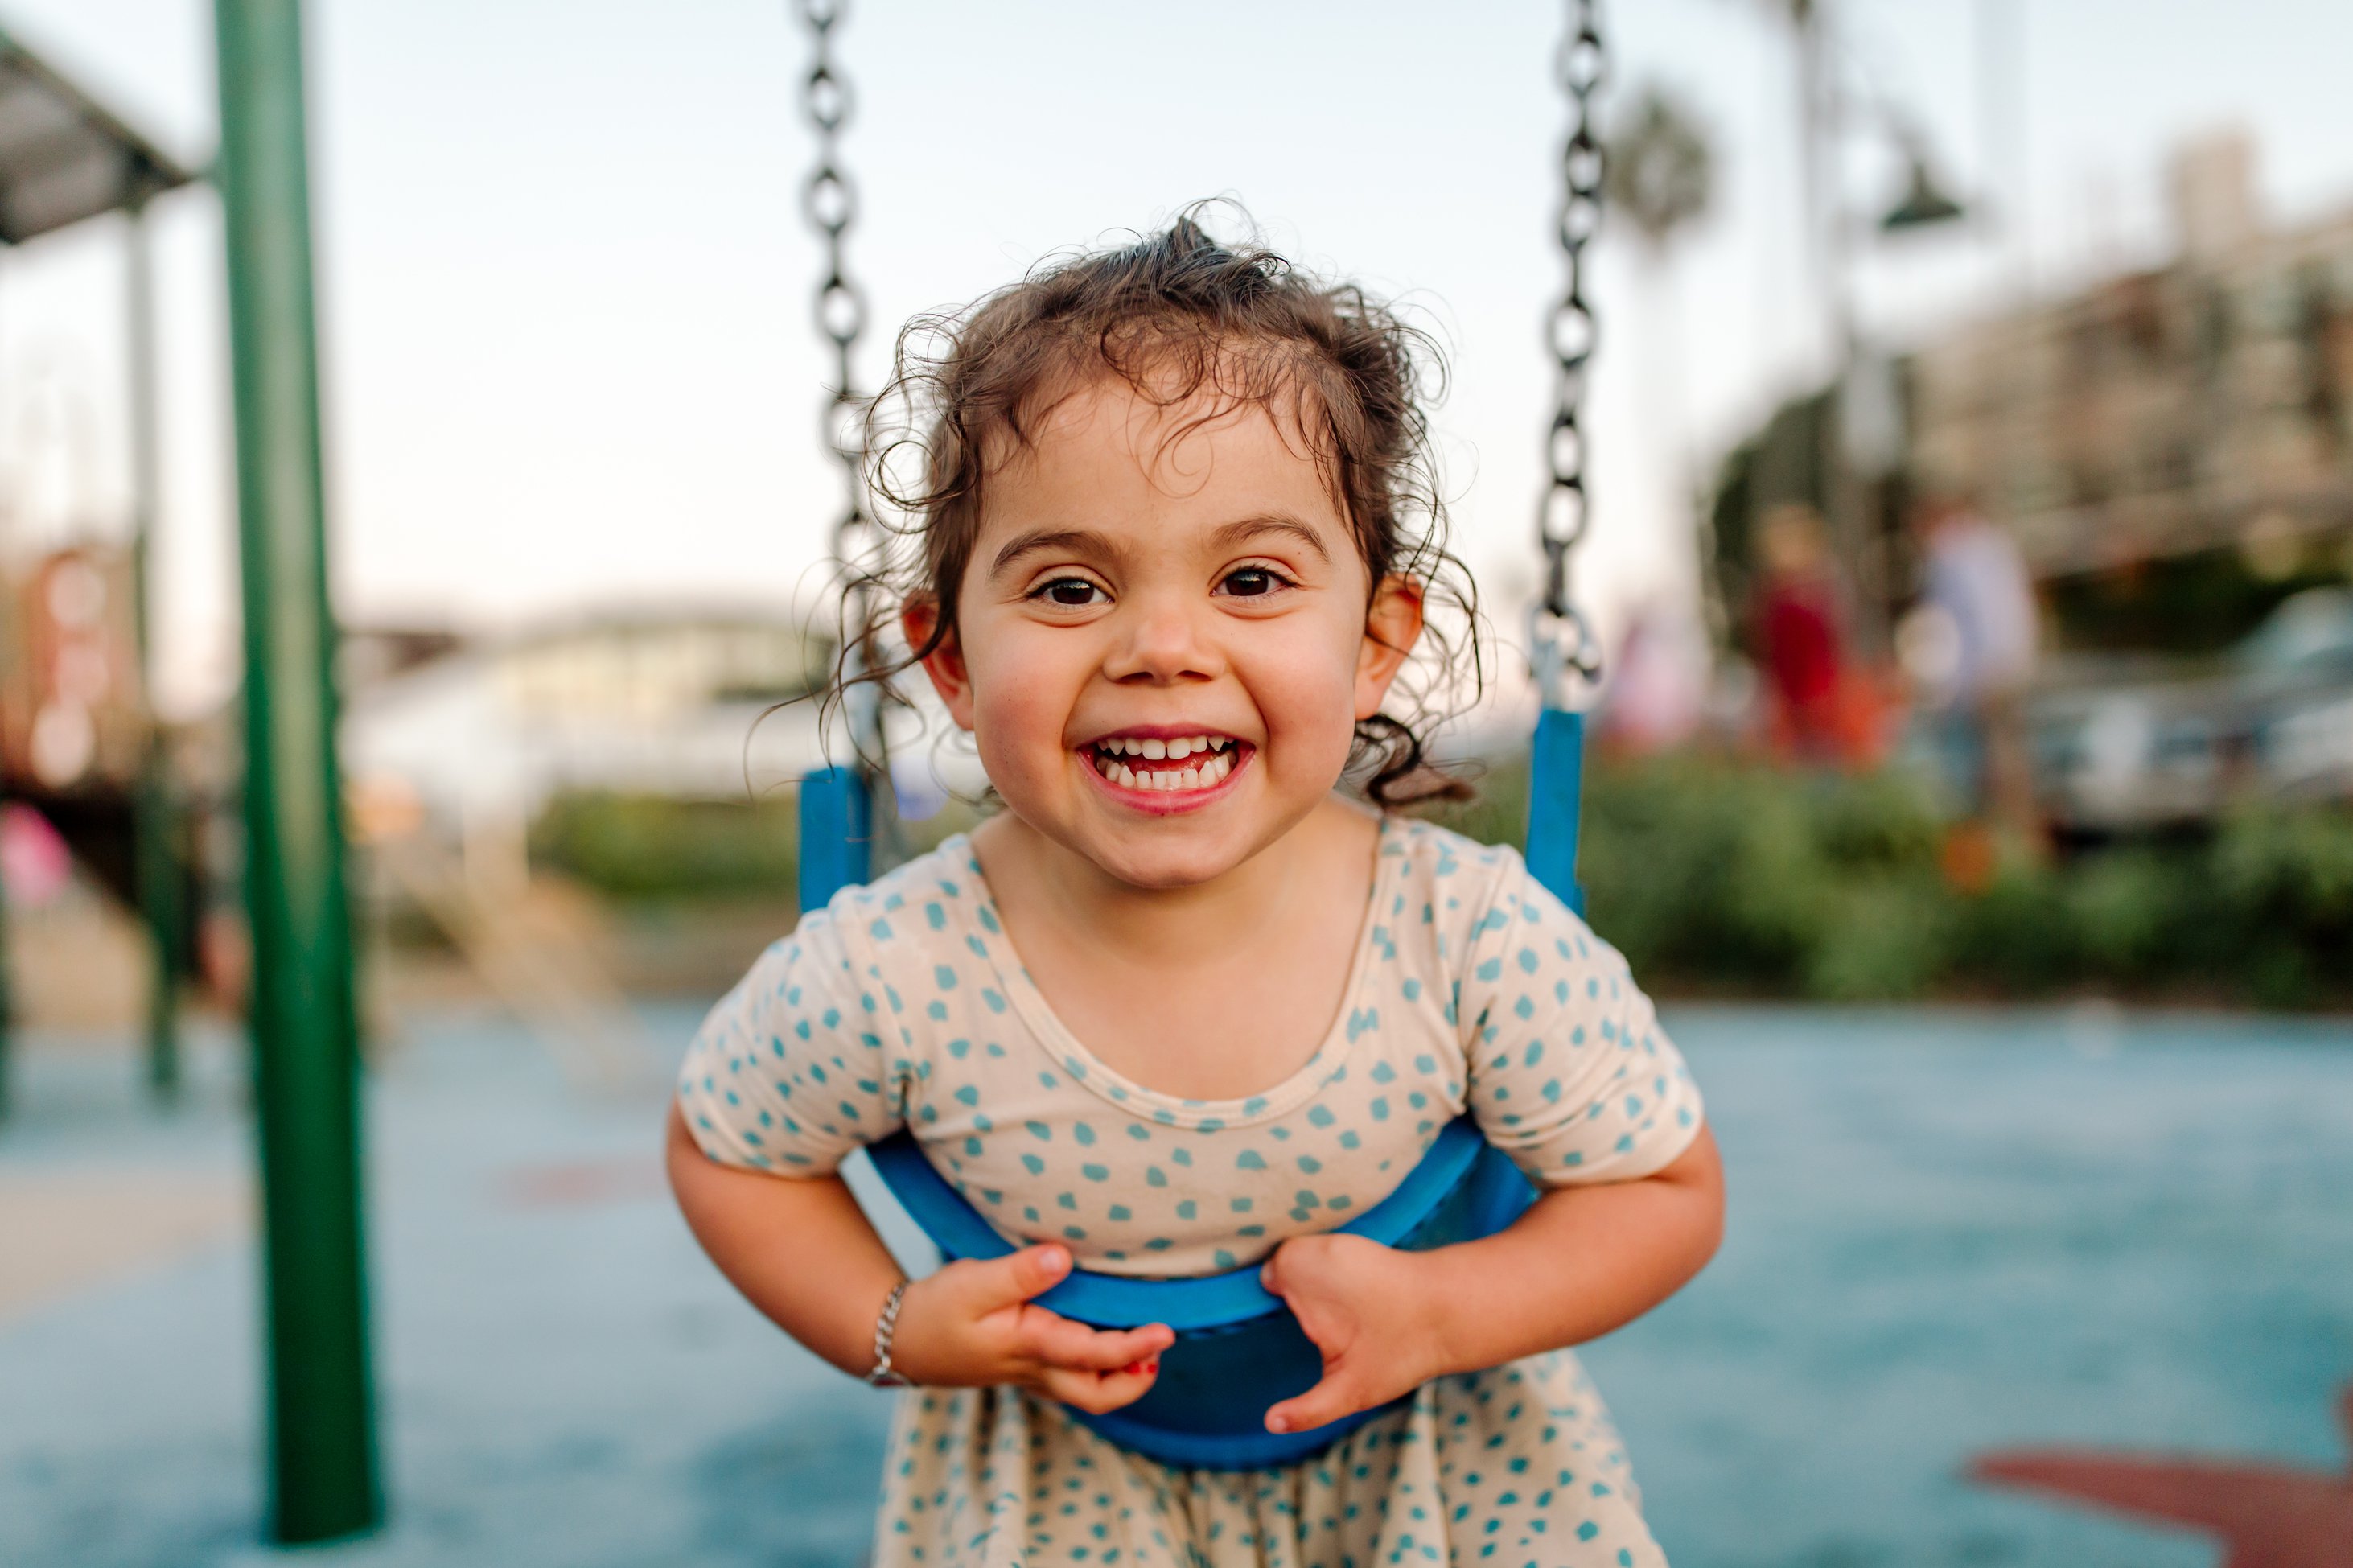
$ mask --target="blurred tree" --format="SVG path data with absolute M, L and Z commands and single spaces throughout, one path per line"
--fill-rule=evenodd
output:
M 1715 196 L 1715 154 L 1708 132 L 1700 118 L 1667 89 L 1654 82 L 1639 87 L 1618 126 L 1607 137 L 1604 178 L 1608 207 L 1630 223 L 1645 252 L 1646 309 L 1659 349 L 1643 357 L 1655 375 L 1649 397 L 1651 418 L 1662 431 L 1662 450 L 1677 480 L 1679 502 L 1693 518 L 1694 582 L 1713 638 L 1720 642 L 1726 628 L 1725 608 L 1710 564 L 1715 552 L 1698 476 L 1691 469 L 1686 451 L 1690 420 L 1679 313 L 1672 297 L 1675 281 L 1672 265 L 1674 242 L 1707 214 Z
M 1649 248 L 1662 254 L 1680 232 L 1706 213 L 1714 196 L 1714 153 L 1706 131 L 1694 115 L 1668 90 L 1654 83 L 1640 89 L 1623 123 L 1609 140 L 1605 193 L 1611 209 L 1625 216 Z

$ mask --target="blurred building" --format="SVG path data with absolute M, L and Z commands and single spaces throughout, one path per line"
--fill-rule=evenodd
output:
M 2138 576 L 2156 565 L 2212 555 L 2220 573 L 2282 584 L 2312 571 L 2342 576 L 2353 534 L 2353 211 L 2294 229 L 2267 230 L 2260 222 L 2250 143 L 2234 134 L 2195 144 L 2178 156 L 2168 183 L 2179 240 L 2175 260 L 1925 345 L 1907 361 L 1908 472 L 1915 488 L 1965 488 L 2010 526 L 2037 577 L 2055 581 L 2105 575 Z
M 2237 132 L 2201 139 L 2178 153 L 2166 180 L 2176 240 L 2171 260 L 1947 333 L 1893 361 L 1902 434 L 1885 471 L 1862 477 L 1890 559 L 1904 562 L 1903 511 L 1924 492 L 1961 493 L 2013 532 L 2067 645 L 2214 649 L 2240 638 L 2292 591 L 2353 575 L 2353 208 L 2322 221 L 2277 229 L 2263 223 L 2252 141 Z M 1716 508 L 1719 580 L 1736 592 L 1746 570 L 1752 520 L 1781 500 L 1816 501 L 1822 490 L 1817 434 L 1828 398 L 1794 400 L 1728 461 Z M 1888 587 L 1901 599 L 1908 574 L 1898 568 Z
M 580 617 L 475 643 L 447 642 L 435 634 L 375 630 L 353 635 L 346 675 L 344 763 L 363 812 L 420 819 L 470 836 L 485 820 L 518 830 L 552 795 L 569 790 L 649 792 L 690 799 L 742 800 L 747 788 L 769 789 L 822 760 L 818 717 L 808 696 L 831 665 L 831 644 L 794 616 L 768 613 L 646 610 Z
M 78 546 L 47 554 L 17 571 L 0 574 L 0 780 L 42 795 L 77 790 L 122 790 L 137 770 L 148 732 L 140 683 L 131 553 L 120 546 Z

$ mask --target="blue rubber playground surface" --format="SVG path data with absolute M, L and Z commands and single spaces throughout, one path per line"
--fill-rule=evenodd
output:
M 1668 1012 L 1708 1096 L 1732 1181 L 1731 1235 L 1721 1259 L 1683 1298 L 1588 1353 L 1630 1443 L 1654 1525 L 1678 1568 L 2207 1568 L 2213 1544 L 1975 1487 L 1961 1478 L 1970 1456 L 1998 1446 L 2058 1443 L 2243 1457 L 2342 1473 L 2346 1457 L 2330 1412 L 2353 1355 L 2353 1024 L 2110 1013 L 1708 1009 Z M 887 1404 L 768 1330 L 714 1277 L 664 1200 L 657 1165 L 659 1099 L 575 1094 L 524 1033 L 492 1017 L 451 1014 L 412 1025 L 373 1078 L 369 1104 L 376 1324 L 390 1522 L 375 1538 L 303 1552 L 319 1568 L 436 1564 L 843 1568 L 864 1561 Z M 198 1041 L 187 1105 L 168 1117 L 143 1108 L 128 1044 L 27 1040 L 17 1065 L 17 1116 L 0 1128 L 0 1563 L 11 1568 L 201 1568 L 281 1560 L 260 1544 L 259 1372 L 240 1072 L 229 1040 Z M 648 1015 L 658 1037 L 683 1039 L 693 1008 Z

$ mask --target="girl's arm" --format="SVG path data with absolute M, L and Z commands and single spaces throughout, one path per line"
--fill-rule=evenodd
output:
M 719 1269 L 754 1306 L 808 1348 L 843 1371 L 862 1377 L 873 1365 L 873 1335 L 883 1304 L 903 1274 L 839 1176 L 787 1177 L 720 1164 L 702 1154 L 675 1106 L 669 1118 L 667 1160 L 671 1185 L 689 1226 Z M 1156 1376 L 1157 1356 L 1175 1338 L 1164 1325 L 1115 1332 L 1092 1330 L 1030 1302 L 1067 1274 L 1071 1263 L 1065 1248 L 1031 1246 L 997 1260 L 954 1262 L 907 1287 L 892 1342 L 893 1365 L 913 1383 L 944 1386 L 1020 1385 L 1091 1412 L 1114 1410 L 1143 1395 Z
M 1421 1253 L 1398 1252 L 1363 1238 L 1337 1234 L 1294 1237 L 1279 1247 L 1261 1273 L 1268 1288 L 1283 1297 L 1324 1353 L 1324 1377 L 1312 1390 L 1269 1410 L 1270 1431 L 1303 1430 L 1386 1402 L 1433 1377 L 1493 1366 L 1516 1358 L 1598 1338 L 1652 1308 L 1694 1276 L 1714 1254 L 1722 1233 L 1724 1199 L 1720 1163 L 1711 1133 L 1703 1126 L 1690 1146 L 1666 1167 L 1642 1179 L 1547 1190 L 1514 1224 L 1491 1237 Z

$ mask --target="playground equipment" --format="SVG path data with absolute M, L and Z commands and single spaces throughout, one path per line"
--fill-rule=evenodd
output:
M 359 1148 L 357 1026 L 332 665 L 335 631 L 327 596 L 300 0 L 216 0 L 221 191 L 227 243 L 245 661 L 247 885 L 254 957 L 251 1010 L 259 1123 L 269 1359 L 270 1536 L 287 1544 L 336 1538 L 381 1521 L 367 1331 Z
M 13 37 L 0 31 L 0 243 L 16 245 L 114 213 L 124 218 L 132 498 L 130 544 L 120 556 L 85 546 L 54 555 L 13 588 L 0 634 L 0 800 L 15 799 L 43 811 L 110 888 L 142 913 L 153 953 L 147 1030 L 149 1083 L 167 1101 L 177 1089 L 176 991 L 190 964 L 189 868 L 164 737 L 150 711 L 145 674 L 151 659 L 147 558 L 158 505 L 158 412 L 149 203 L 192 182 L 195 175 Z M 4 937 L 0 937 L 0 1113 L 7 1106 L 8 999 Z
M 635 1026 L 630 1002 L 575 919 L 528 885 L 487 886 L 480 874 L 470 874 L 463 853 L 419 830 L 370 839 L 368 863 L 438 926 L 505 1007 L 538 1036 L 575 1089 L 607 1095 L 647 1086 L 657 1057 Z
M 1583 260 L 1601 213 L 1602 155 L 1590 109 L 1606 70 L 1593 0 L 1571 0 L 1556 69 L 1574 118 L 1562 154 L 1563 201 L 1556 229 L 1568 276 L 1547 334 L 1558 373 L 1547 443 L 1548 483 L 1538 510 L 1537 538 L 1546 571 L 1529 640 L 1542 708 L 1535 735 L 1526 861 L 1533 874 L 1573 908 L 1584 906 L 1575 873 L 1583 742 L 1583 715 L 1571 705 L 1572 683 L 1599 673 L 1594 638 L 1568 592 L 1568 559 L 1588 522 L 1580 409 L 1596 323 L 1583 292 Z M 1077 1270 L 1039 1298 L 1042 1305 L 1101 1328 L 1166 1323 L 1177 1334 L 1146 1396 L 1113 1414 L 1071 1414 L 1109 1438 L 1156 1459 L 1190 1467 L 1246 1468 L 1295 1460 L 1325 1447 L 1379 1412 L 1368 1412 L 1301 1434 L 1268 1434 L 1261 1419 L 1269 1405 L 1310 1388 L 1321 1375 L 1321 1356 L 1285 1304 L 1259 1285 L 1256 1266 L 1213 1276 L 1148 1281 Z M 801 0 L 816 56 L 807 82 L 806 111 L 820 139 L 819 161 L 805 189 L 805 212 L 826 241 L 828 269 L 818 292 L 818 322 L 836 347 L 838 379 L 825 413 L 828 438 L 848 464 L 849 501 L 834 537 L 855 597 L 864 591 L 854 552 L 868 524 L 854 446 L 839 433 L 844 413 L 856 408 L 849 361 L 864 312 L 843 270 L 842 240 L 856 208 L 836 150 L 849 100 L 828 49 L 840 6 Z M 1466 1118 L 1451 1125 L 1397 1191 L 1345 1229 L 1403 1248 L 1427 1248 L 1495 1233 L 1534 1201 L 1531 1184 Z M 864 772 L 837 766 L 803 779 L 800 818 L 802 907 L 820 907 L 838 889 L 870 875 L 883 735 L 871 706 L 851 715 Z M 998 1256 L 1015 1250 L 936 1172 L 912 1133 L 902 1131 L 870 1150 L 875 1171 L 947 1258 Z

